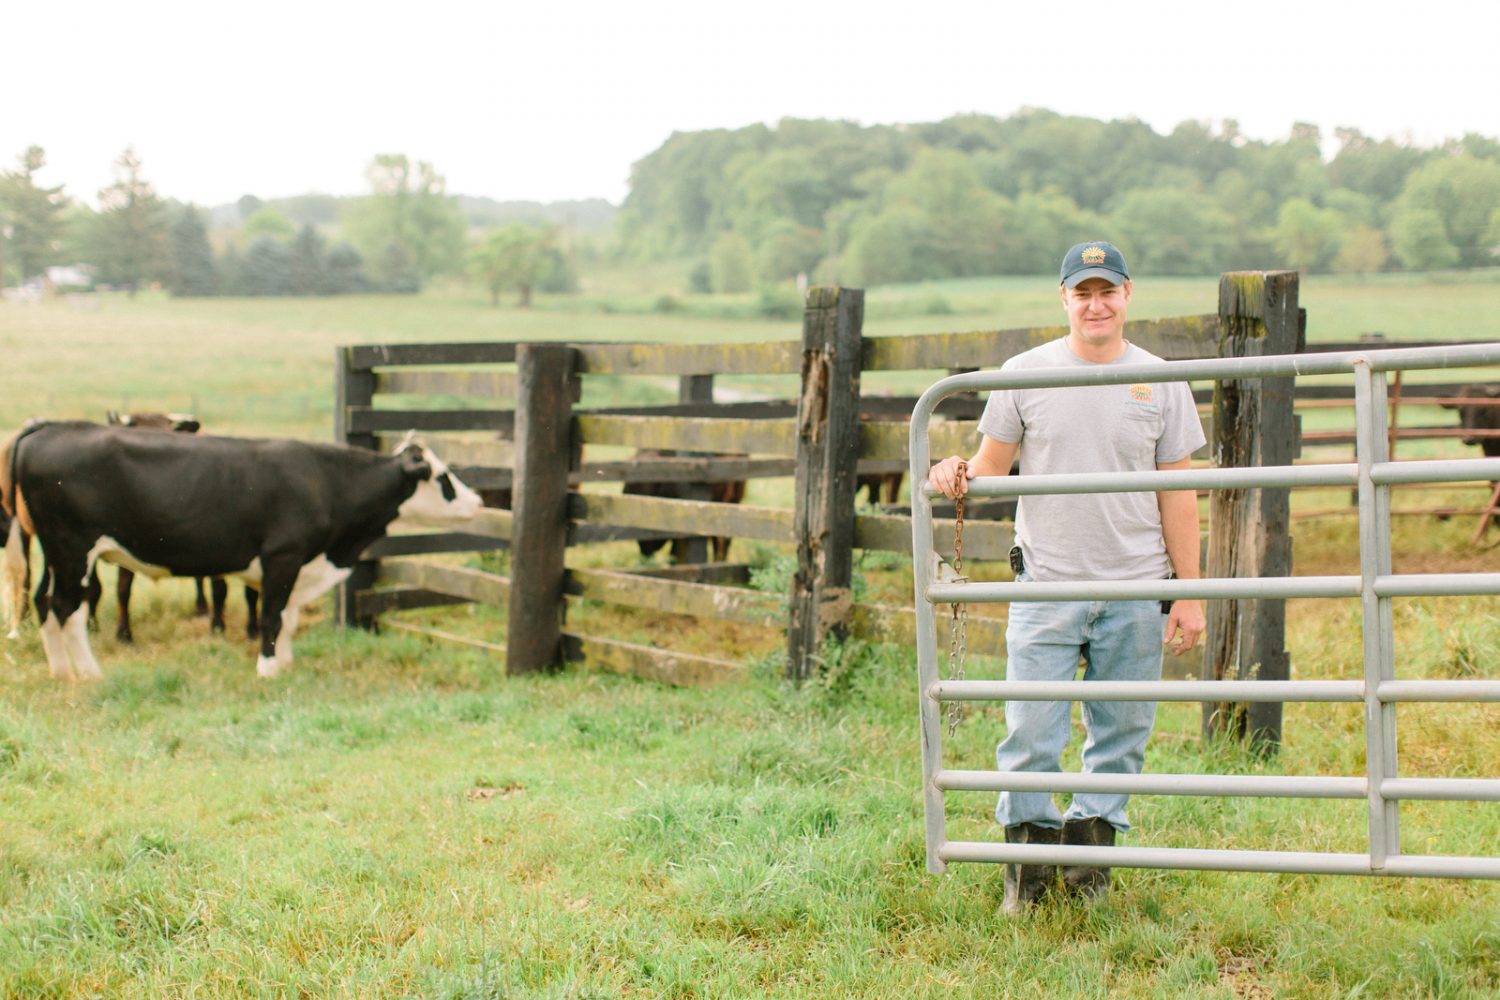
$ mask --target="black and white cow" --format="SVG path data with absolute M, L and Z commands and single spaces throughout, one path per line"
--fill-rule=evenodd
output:
M 261 647 L 256 672 L 268 678 L 290 665 L 299 609 L 345 579 L 361 551 L 394 527 L 449 527 L 464 524 L 481 510 L 481 500 L 427 447 L 409 440 L 390 457 L 347 447 L 292 441 L 146 433 L 82 422 L 28 424 L 0 449 L 0 495 L 18 523 L 37 536 L 46 562 L 36 601 L 44 648 L 52 675 L 64 679 L 101 676 L 85 630 L 84 587 L 94 562 L 102 558 L 150 576 L 237 576 L 262 590 Z
M 190 414 L 149 412 L 122 414 L 108 410 L 106 422 L 110 425 L 150 431 L 168 431 L 178 433 L 197 433 L 201 428 L 201 422 Z M 225 630 L 224 612 L 227 600 L 227 585 L 223 579 L 215 578 L 211 583 L 212 606 L 206 597 L 204 578 L 195 579 L 195 615 L 210 617 L 210 631 L 222 634 Z M 118 571 L 116 592 L 117 600 L 116 641 L 131 643 L 133 639 L 129 609 L 133 588 L 134 574 L 122 565 Z M 258 638 L 258 591 L 247 585 L 243 588 L 247 609 L 246 634 L 252 640 Z M 97 610 L 102 594 L 96 567 L 86 589 L 90 621 L 95 623 Z

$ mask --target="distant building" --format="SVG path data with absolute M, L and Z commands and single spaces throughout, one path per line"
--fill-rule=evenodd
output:
M 44 283 L 47 290 L 88 288 L 92 286 L 98 269 L 88 264 L 72 264 L 46 267 Z

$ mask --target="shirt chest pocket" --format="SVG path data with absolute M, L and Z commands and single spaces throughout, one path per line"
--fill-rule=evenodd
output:
M 1163 421 L 1159 410 L 1152 408 L 1148 413 L 1132 408 L 1128 408 L 1121 418 L 1109 425 L 1109 436 L 1113 450 L 1124 460 L 1126 468 L 1145 469 L 1154 468 L 1157 442 L 1162 434 Z

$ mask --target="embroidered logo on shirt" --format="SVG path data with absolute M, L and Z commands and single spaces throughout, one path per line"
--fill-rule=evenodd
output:
M 1142 402 L 1151 402 L 1153 398 L 1153 394 L 1152 387 L 1147 384 L 1134 384 L 1129 387 L 1130 396 L 1132 400 Z
M 1081 253 L 1081 258 L 1084 263 L 1091 264 L 1102 264 L 1106 259 L 1106 252 L 1102 247 L 1092 246 L 1084 249 Z

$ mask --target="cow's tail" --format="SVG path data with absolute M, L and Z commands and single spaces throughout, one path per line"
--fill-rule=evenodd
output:
M 25 612 L 29 577 L 29 517 L 24 508 L 24 500 L 20 495 L 18 469 L 20 446 L 22 439 L 43 425 L 41 421 L 28 420 L 20 429 L 10 435 L 0 447 L 0 505 L 3 509 L 8 526 L 3 555 L 0 555 L 0 595 L 4 602 L 9 638 L 16 638 L 19 633 L 19 623 Z
M 18 486 L 19 445 L 24 438 L 44 425 L 44 421 L 33 418 L 27 420 L 19 429 L 11 433 L 0 446 L 0 506 L 9 517 L 15 517 L 18 512 L 16 493 Z
M 20 522 L 20 517 L 11 519 L 3 554 L 0 558 L 0 588 L 3 592 L 8 631 L 7 638 L 17 638 L 19 634 L 19 624 L 26 608 L 29 553 L 29 546 Z

